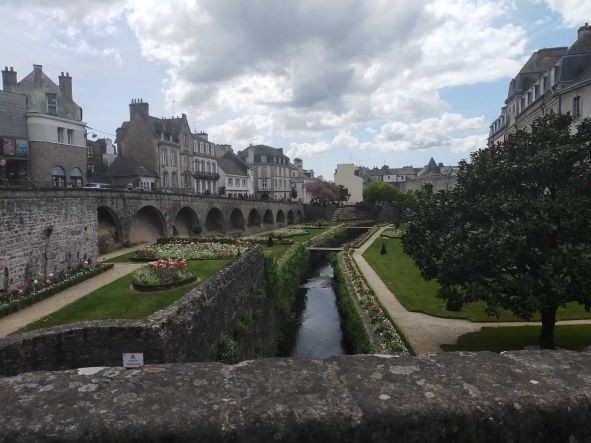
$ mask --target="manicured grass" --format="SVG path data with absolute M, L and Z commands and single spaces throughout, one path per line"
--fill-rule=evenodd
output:
M 439 286 L 436 281 L 426 281 L 421 277 L 420 272 L 410 257 L 403 253 L 401 239 L 388 239 L 380 237 L 370 246 L 363 256 L 388 287 L 396 296 L 403 306 L 410 311 L 421 312 L 434 316 L 450 318 L 463 318 L 476 322 L 499 321 L 521 321 L 509 311 L 501 312 L 500 318 L 488 316 L 485 311 L 485 304 L 481 302 L 466 304 L 460 312 L 453 312 L 446 309 L 445 301 L 435 297 Z M 577 303 L 569 303 L 564 307 L 560 308 L 557 313 L 558 320 L 591 318 L 591 313 L 584 310 L 583 306 Z M 380 255 L 380 249 L 383 243 L 386 247 L 387 255 Z M 530 320 L 539 320 L 539 316 L 535 316 Z
M 540 333 L 540 326 L 521 326 L 519 327 L 485 327 L 481 331 L 462 335 L 458 340 L 457 344 L 453 345 L 441 345 L 442 349 L 449 352 L 454 351 L 484 351 L 501 352 L 507 350 L 519 350 L 531 345 L 537 345 Z M 580 351 L 586 347 L 591 345 L 591 325 L 557 325 L 555 331 L 555 346 L 559 348 L 563 348 Z
M 130 258 L 134 256 L 137 253 L 134 251 L 127 253 L 105 260 L 105 263 L 124 263 L 131 262 Z
M 199 277 L 199 282 L 194 283 L 167 291 L 149 292 L 138 292 L 131 287 L 132 277 L 131 273 L 112 282 L 94 291 L 86 296 L 39 320 L 30 324 L 17 332 L 23 332 L 46 327 L 91 320 L 118 319 L 139 319 L 144 318 L 157 311 L 164 308 L 180 298 L 193 288 L 223 268 L 230 260 L 194 260 L 188 262 L 188 267 L 194 275 Z

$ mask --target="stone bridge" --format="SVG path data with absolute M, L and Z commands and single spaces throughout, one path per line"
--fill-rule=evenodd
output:
M 303 220 L 303 205 L 286 201 L 268 201 L 209 197 L 181 194 L 101 191 L 84 192 L 85 198 L 92 198 L 96 203 L 98 223 L 116 227 L 118 239 L 124 244 L 151 241 L 159 237 L 178 235 L 190 235 L 197 226 L 205 235 L 237 234 L 245 231 L 252 232 L 280 225 L 297 223 Z
M 14 289 L 27 287 L 38 274 L 58 273 L 70 269 L 86 260 L 93 261 L 97 259 L 100 240 L 126 245 L 132 243 L 149 242 L 161 237 L 201 232 L 204 236 L 223 235 L 234 236 L 301 221 L 304 216 L 303 204 L 284 201 L 265 201 L 189 195 L 183 194 L 96 190 L 63 189 L 59 190 L 0 190 L 0 296 Z

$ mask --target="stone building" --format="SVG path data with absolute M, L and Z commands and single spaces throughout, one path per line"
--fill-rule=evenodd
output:
M 193 138 L 185 114 L 176 118 L 158 118 L 149 115 L 149 104 L 140 99 L 133 99 L 129 106 L 130 112 L 130 120 L 122 123 L 121 127 L 116 130 L 116 143 L 118 147 L 119 156 L 132 160 L 142 168 L 136 170 L 150 171 L 150 176 L 136 176 L 132 182 L 133 187 L 141 187 L 147 190 L 166 189 L 193 192 L 193 184 L 191 165 L 193 145 Z M 156 173 L 156 177 L 152 177 L 152 173 Z
M 89 182 L 108 183 L 108 171 L 110 166 L 117 156 L 115 147 L 110 138 L 102 138 L 95 140 L 87 140 L 87 178 Z
M 220 173 L 216 156 L 216 145 L 212 142 L 208 140 L 208 134 L 204 132 L 192 134 L 193 140 L 192 174 L 194 178 L 193 183 L 194 192 L 198 194 L 209 194 L 214 195 L 219 194 Z
M 26 96 L 10 92 L 0 91 L 0 155 L 5 166 L 0 166 L 0 182 L 6 184 L 16 185 L 26 181 L 29 176 L 29 155 L 28 134 L 26 116 L 26 111 L 27 103 Z
M 363 201 L 363 180 L 360 175 L 360 168 L 353 164 L 338 164 L 334 176 L 334 183 L 337 185 L 341 185 L 348 189 L 350 196 L 347 204 L 354 204 Z
M 264 145 L 252 145 L 237 153 L 238 157 L 253 169 L 254 185 L 254 194 L 256 198 L 263 199 L 287 200 L 291 199 L 291 184 L 290 163 L 289 158 L 283 152 L 283 148 L 275 148 Z
M 82 108 L 74 102 L 72 91 L 72 79 L 68 73 L 59 75 L 59 85 L 55 84 L 43 71 L 41 65 L 34 65 L 34 70 L 19 82 L 17 80 L 17 72 L 6 67 L 2 72 L 3 92 L 24 95 L 26 103 L 26 121 L 28 140 L 23 138 L 13 138 L 0 134 L 3 139 L 3 156 L 11 157 L 9 175 L 26 176 L 40 185 L 50 184 L 55 187 L 74 186 L 82 186 L 87 169 L 86 134 L 86 125 L 82 120 Z M 0 114 L 0 121 L 5 118 Z
M 247 198 L 252 197 L 254 190 L 253 170 L 247 166 L 245 162 L 234 153 L 230 145 L 216 145 L 216 153 L 218 156 L 217 160 L 219 168 L 220 178 L 220 193 L 232 198 Z
M 294 158 L 293 164 L 290 166 L 291 172 L 291 176 L 292 188 L 295 192 L 295 199 L 305 204 L 310 204 L 312 200 L 312 195 L 308 192 L 307 187 L 308 184 L 317 180 L 314 176 L 314 171 L 304 169 L 302 160 L 298 158 Z
M 550 112 L 561 113 L 570 113 L 575 119 L 575 126 L 580 119 L 591 116 L 591 27 L 587 23 L 578 29 L 577 40 L 569 47 L 545 48 L 534 52 L 515 78 L 511 80 L 507 97 L 500 116 L 491 124 L 488 142 L 492 144 L 505 140 L 507 135 L 519 128 L 528 128 L 535 119 Z

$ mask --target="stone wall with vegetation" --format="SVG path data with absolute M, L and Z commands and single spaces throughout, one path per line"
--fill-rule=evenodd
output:
M 303 206 L 304 212 L 304 217 L 306 221 L 325 220 L 330 220 L 331 217 L 335 209 L 335 206 L 329 205 L 330 206 L 318 205 L 311 205 L 307 204 Z
M 294 359 L 262 359 L 229 366 L 218 363 L 199 363 L 148 366 L 138 370 L 125 370 L 121 368 L 90 368 L 60 372 L 38 372 L 0 379 L 0 441 L 125 441 L 346 442 L 591 442 L 591 352 L 551 351 L 517 351 L 502 354 L 486 353 L 429 354 L 419 357 L 341 356 L 324 360 Z
M 33 194 L 14 199 L 12 194 L 5 196 L 0 193 L 0 298 L 6 297 L 10 291 L 28 289 L 34 279 L 44 279 L 49 273 L 56 275 L 74 268 L 85 261 L 95 262 L 98 254 L 97 241 L 97 224 L 96 207 L 93 201 L 68 198 L 36 198 Z
M 146 363 L 209 361 L 224 357 L 219 355 L 228 339 L 236 340 L 237 344 L 233 349 L 235 359 L 242 359 L 273 355 L 275 351 L 275 336 L 268 334 L 268 330 L 274 328 L 273 303 L 265 294 L 266 281 L 262 247 L 256 246 L 243 253 L 218 273 L 165 309 L 157 312 L 144 320 L 109 320 L 84 322 L 37 330 L 0 339 L 0 375 L 10 375 L 29 371 L 62 369 L 91 366 L 121 365 L 123 352 L 143 352 Z

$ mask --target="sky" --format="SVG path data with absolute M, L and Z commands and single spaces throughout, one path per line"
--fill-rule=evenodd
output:
M 149 103 L 151 115 L 158 117 L 186 114 L 192 130 L 207 132 L 214 142 L 231 144 L 235 151 L 260 143 L 282 148 L 291 158 L 302 157 L 305 167 L 332 181 L 336 163 L 353 163 L 364 166 L 424 166 L 432 156 L 438 162 L 454 164 L 485 144 L 489 125 L 499 114 L 510 82 L 533 51 L 543 47 L 569 46 L 576 40 L 576 28 L 591 20 L 591 0 L 168 0 L 0 0 L 0 42 L 0 67 L 13 66 L 22 80 L 37 63 L 56 83 L 59 72 L 69 72 L 73 79 L 74 100 L 83 108 L 89 134 L 113 138 L 117 127 L 128 118 L 131 99 L 140 98 Z

